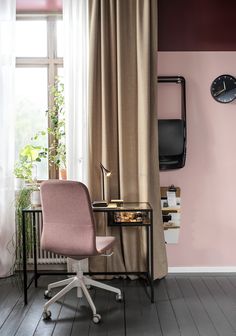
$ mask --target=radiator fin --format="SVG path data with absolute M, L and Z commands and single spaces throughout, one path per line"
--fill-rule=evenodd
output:
M 45 251 L 41 249 L 40 244 L 40 239 L 42 231 L 42 214 L 40 213 L 34 213 L 33 216 L 35 216 L 35 220 L 36 240 L 36 245 L 37 263 L 40 264 L 64 264 L 67 262 L 67 258 L 54 253 Z M 31 245 L 27 262 L 32 265 L 34 261 L 33 257 L 34 253 L 33 240 L 33 229 L 32 227 L 31 235 L 32 247 Z

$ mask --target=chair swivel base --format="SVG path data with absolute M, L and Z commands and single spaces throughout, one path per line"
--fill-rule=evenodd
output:
M 96 308 L 87 288 L 88 286 L 92 286 L 107 290 L 116 293 L 116 301 L 122 301 L 122 295 L 121 290 L 112 286 L 107 285 L 84 276 L 82 271 L 78 271 L 76 276 L 60 281 L 53 283 L 48 285 L 48 289 L 45 292 L 45 298 L 50 300 L 44 305 L 43 319 L 46 320 L 51 318 L 51 311 L 47 308 L 58 300 L 73 288 L 77 287 L 77 297 L 81 298 L 84 294 L 92 310 L 93 316 L 92 320 L 96 324 L 101 321 L 101 316 L 97 313 Z M 62 286 L 66 286 L 60 291 L 55 295 L 51 298 L 51 289 L 54 288 L 60 287 Z

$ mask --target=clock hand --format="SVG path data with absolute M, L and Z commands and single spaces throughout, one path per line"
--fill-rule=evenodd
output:
M 224 80 L 223 82 L 224 90 L 226 90 L 226 85 Z
M 225 91 L 226 89 L 225 88 L 215 93 L 214 96 L 216 97 Z

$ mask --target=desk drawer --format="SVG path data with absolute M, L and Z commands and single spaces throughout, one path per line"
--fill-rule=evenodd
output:
M 115 211 L 117 212 L 110 213 L 108 217 L 108 225 L 111 226 L 121 226 L 119 225 L 126 226 L 139 226 L 150 225 L 150 217 L 148 212 L 146 211 Z

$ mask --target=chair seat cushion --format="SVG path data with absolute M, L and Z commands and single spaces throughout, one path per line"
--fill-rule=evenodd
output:
M 94 255 L 98 255 L 103 253 L 112 248 L 115 242 L 115 237 L 109 236 L 96 236 L 96 248 L 98 253 Z M 76 260 L 80 260 L 88 258 L 88 257 L 92 255 L 83 255 L 85 256 L 80 255 L 78 256 L 74 255 L 70 255 L 69 257 Z
M 96 246 L 97 250 L 99 253 L 103 253 L 107 250 L 109 250 L 113 246 L 115 241 L 115 237 L 109 236 L 97 236 L 96 239 Z

